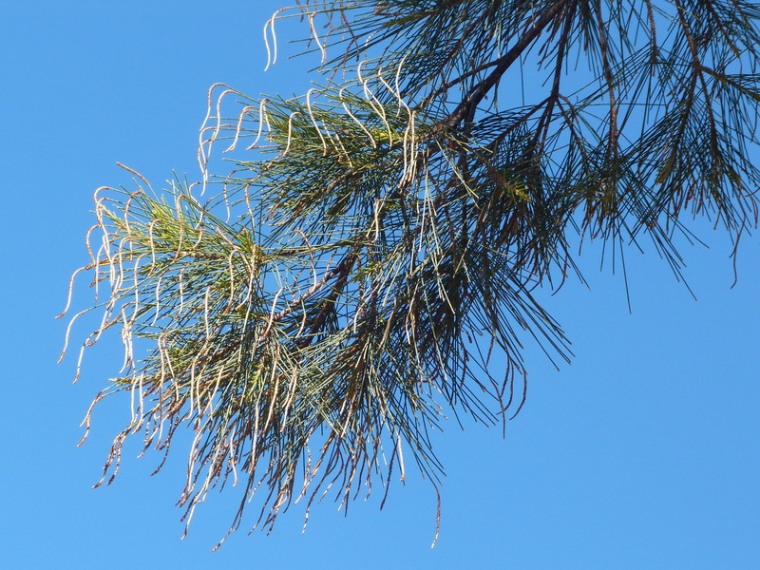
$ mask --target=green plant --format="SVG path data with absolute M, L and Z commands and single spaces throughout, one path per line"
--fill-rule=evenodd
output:
M 410 458 L 436 487 L 442 472 L 429 436 L 449 409 L 487 423 L 504 422 L 519 411 L 525 396 L 522 342 L 533 337 L 553 359 L 569 359 L 568 343 L 560 327 L 532 296 L 537 286 L 559 288 L 566 279 L 579 277 L 568 237 L 604 240 L 620 250 L 647 237 L 677 273 L 683 263 L 671 240 L 683 227 L 684 213 L 711 218 L 737 242 L 757 221 L 758 170 L 750 155 L 757 150 L 759 14 L 756 4 L 734 0 L 636 2 L 447 0 L 309 0 L 275 15 L 266 26 L 272 38 L 278 19 L 296 15 L 310 26 L 309 50 L 322 55 L 321 86 L 296 99 L 252 98 L 223 86 L 212 87 L 200 155 L 204 178 L 196 186 L 179 182 L 156 196 L 144 179 L 137 190 L 103 188 L 96 194 L 98 244 L 90 246 L 93 282 L 103 323 L 84 343 L 93 344 L 107 328 L 120 328 L 126 349 L 125 369 L 96 400 L 121 391 L 137 395 L 131 423 L 116 437 L 103 478 L 115 477 L 125 437 L 143 431 L 146 445 L 168 453 L 178 428 L 188 426 L 194 435 L 186 484 L 181 497 L 187 520 L 212 487 L 240 479 L 245 493 L 231 528 L 238 528 L 247 502 L 256 493 L 264 496 L 258 522 L 267 530 L 294 499 L 318 500 L 332 489 L 343 504 L 379 483 L 386 495 L 395 472 L 404 479 Z M 211 170 L 211 149 L 225 141 L 236 166 L 216 177 Z M 134 355 L 133 340 L 152 343 L 145 355 Z M 237 110 L 226 117 L 221 109 L 234 96 Z M 530 83 L 530 95 L 513 87 Z

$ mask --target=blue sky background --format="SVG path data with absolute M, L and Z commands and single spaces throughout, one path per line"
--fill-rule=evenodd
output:
M 649 246 L 646 257 L 631 249 L 628 256 L 633 312 L 628 314 L 623 280 L 598 269 L 598 251 L 585 251 L 583 264 L 592 291 L 572 282 L 545 303 L 568 330 L 577 357 L 557 373 L 537 350 L 528 348 L 529 402 L 502 439 L 500 430 L 468 425 L 464 432 L 451 420 L 438 438 L 438 451 L 446 469 L 441 536 L 435 550 L 430 548 L 435 526 L 435 494 L 415 476 L 393 489 L 383 512 L 378 511 L 380 496 L 351 504 L 347 519 L 329 502 L 317 508 L 304 535 L 299 507 L 282 517 L 272 535 L 236 533 L 217 554 L 209 550 L 225 532 L 235 510 L 235 493 L 212 494 L 196 515 L 187 540 L 181 541 L 181 511 L 174 507 L 185 470 L 180 453 L 159 476 L 149 477 L 159 457 L 136 459 L 137 445 L 127 446 L 122 471 L 113 486 L 93 490 L 111 439 L 129 416 L 128 400 L 108 402 L 95 414 L 92 437 L 79 449 L 80 423 L 92 397 L 122 365 L 118 338 L 89 353 L 81 380 L 72 386 L 76 352 L 56 366 L 66 324 L 53 318 L 64 307 L 70 271 L 87 261 L 83 236 L 92 223 L 92 192 L 100 185 L 130 184 L 130 176 L 115 166 L 117 160 L 142 172 L 158 188 L 175 171 L 196 177 L 195 150 L 209 85 L 222 80 L 248 93 L 302 93 L 309 87 L 300 63 L 281 62 L 266 74 L 262 27 L 280 1 L 60 2 L 27 0 L 0 4 L 0 49 L 4 63 L 0 98 L 3 234 L 0 244 L 0 351 L 4 364 L 0 448 L 0 568 L 250 568 L 751 568 L 760 561 L 760 385 L 758 381 L 760 304 L 760 244 L 756 236 L 743 241 L 738 264 L 739 282 L 734 288 L 729 243 L 705 222 L 692 225 L 711 248 L 684 246 L 689 281 L 699 300 L 695 302 Z M 83 309 L 91 297 L 81 288 L 74 304 Z

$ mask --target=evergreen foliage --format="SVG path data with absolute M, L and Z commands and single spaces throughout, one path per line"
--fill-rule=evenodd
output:
M 203 176 L 197 185 L 178 182 L 157 195 L 135 171 L 138 189 L 100 188 L 96 194 L 97 224 L 87 236 L 91 262 L 79 271 L 91 275 L 95 302 L 103 323 L 83 344 L 92 346 L 108 328 L 119 329 L 126 349 L 123 370 L 95 400 L 124 391 L 133 395 L 133 418 L 115 440 L 105 466 L 104 481 L 116 476 L 123 442 L 130 435 L 143 434 L 145 446 L 168 454 L 176 432 L 189 427 L 193 436 L 187 480 L 180 500 L 188 519 L 210 489 L 234 481 L 245 490 L 231 530 L 238 527 L 251 496 L 257 494 L 258 525 L 268 530 L 296 498 L 310 504 L 330 492 L 343 504 L 379 485 L 385 495 L 393 478 L 404 478 L 411 463 L 437 487 L 443 472 L 431 446 L 430 433 L 448 413 L 469 415 L 485 423 L 501 423 L 516 415 L 525 400 L 523 341 L 532 338 L 556 361 L 569 360 L 568 339 L 532 294 L 539 287 L 558 289 L 567 278 L 580 278 L 569 241 L 599 239 L 617 251 L 648 238 L 677 274 L 683 263 L 672 241 L 688 217 L 705 215 L 737 241 L 757 223 L 760 11 L 755 3 L 733 0 L 612 1 L 608 0 L 304 0 L 297 6 L 277 12 L 265 27 L 270 53 L 276 58 L 276 26 L 285 17 L 301 18 L 308 38 L 298 45 L 321 58 L 317 86 L 300 98 L 252 98 L 225 86 L 212 86 L 199 150 Z M 223 144 L 235 166 L 212 172 L 211 152 Z

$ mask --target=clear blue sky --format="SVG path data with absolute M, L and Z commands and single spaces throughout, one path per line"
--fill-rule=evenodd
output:
M 576 359 L 557 373 L 534 348 L 527 351 L 530 368 L 528 405 L 501 439 L 500 430 L 446 423 L 437 448 L 446 468 L 441 537 L 433 550 L 435 497 L 427 484 L 412 476 L 406 486 L 396 485 L 383 512 L 378 511 L 379 497 L 351 504 L 347 519 L 330 502 L 315 510 L 305 535 L 298 507 L 282 518 L 272 535 L 236 533 L 217 554 L 209 551 L 231 522 L 235 496 L 212 494 L 197 513 L 187 539 L 181 542 L 180 510 L 174 507 L 184 470 L 179 453 L 160 476 L 148 477 L 159 459 L 153 455 L 137 460 L 138 447 L 128 445 L 119 479 L 110 487 L 91 490 L 113 437 L 128 415 L 128 400 L 110 402 L 96 414 L 92 437 L 79 449 L 80 422 L 93 396 L 122 363 L 118 341 L 90 353 L 80 383 L 71 385 L 76 354 L 56 366 L 66 324 L 52 318 L 63 308 L 70 271 L 86 261 L 83 236 L 93 221 L 91 196 L 96 186 L 131 183 L 116 160 L 141 171 L 157 187 L 175 171 L 196 177 L 195 149 L 209 85 L 221 80 L 251 94 L 304 92 L 308 85 L 300 63 L 281 62 L 266 74 L 262 27 L 278 0 L 128 2 L 10 0 L 0 5 L 0 53 L 4 54 L 0 154 L 5 228 L 0 244 L 0 352 L 4 365 L 0 449 L 0 568 L 268 568 L 752 568 L 760 562 L 760 336 L 760 243 L 756 236 L 743 242 L 738 262 L 739 280 L 734 289 L 729 243 L 703 222 L 694 226 L 711 249 L 684 245 L 688 279 L 699 300 L 695 302 L 649 247 L 645 256 L 628 251 L 633 313 L 628 313 L 622 279 L 598 270 L 598 252 L 590 251 L 583 264 L 593 290 L 572 283 L 546 302 L 573 340 Z M 75 302 L 82 309 L 89 299 L 81 288 Z

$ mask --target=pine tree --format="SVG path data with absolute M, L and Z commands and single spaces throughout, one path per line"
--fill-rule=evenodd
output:
M 296 46 L 321 58 L 315 87 L 299 98 L 251 98 L 227 86 L 212 86 L 199 154 L 203 175 L 196 185 L 177 181 L 159 194 L 135 171 L 137 188 L 100 188 L 96 194 L 97 226 L 87 235 L 91 262 L 74 274 L 89 273 L 97 295 L 93 306 L 103 323 L 83 343 L 92 346 L 108 328 L 119 328 L 126 349 L 124 369 L 93 402 L 123 391 L 137 395 L 131 422 L 115 438 L 102 479 L 110 482 L 117 473 L 122 445 L 129 435 L 144 433 L 145 447 L 169 453 L 174 436 L 185 426 L 193 433 L 189 472 L 181 497 L 187 521 L 210 489 L 235 480 L 245 491 L 231 529 L 239 527 L 247 501 L 257 494 L 260 527 L 268 530 L 296 498 L 310 505 L 328 492 L 344 503 L 379 484 L 384 502 L 393 478 L 403 479 L 412 464 L 437 488 L 442 472 L 429 438 L 447 413 L 467 415 L 486 424 L 507 422 L 526 400 L 522 344 L 531 337 L 557 362 L 571 357 L 564 331 L 533 297 L 537 288 L 559 289 L 567 279 L 581 279 L 572 242 L 597 239 L 618 251 L 647 239 L 678 275 L 683 262 L 672 241 L 690 218 L 707 217 L 729 234 L 734 244 L 757 223 L 760 8 L 740 0 L 605 1 L 599 0 L 302 0 L 298 6 L 277 12 L 265 25 L 269 51 L 276 58 L 276 26 L 283 18 L 301 18 L 307 38 Z M 215 172 L 211 152 L 222 144 L 235 165 Z

